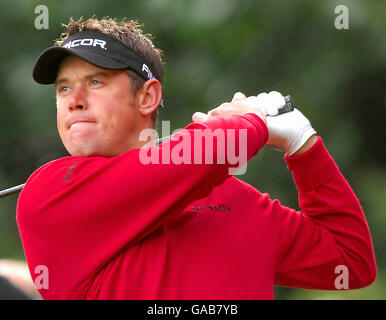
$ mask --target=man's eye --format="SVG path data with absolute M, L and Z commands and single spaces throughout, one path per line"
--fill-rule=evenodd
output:
M 59 87 L 58 91 L 61 92 L 63 92 L 64 93 L 69 91 L 69 87 L 63 86 L 64 87 Z
M 101 84 L 102 83 L 98 80 L 92 80 L 91 83 L 93 86 Z

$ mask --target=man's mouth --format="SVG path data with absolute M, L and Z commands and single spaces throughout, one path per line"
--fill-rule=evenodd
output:
M 95 122 L 90 120 L 77 120 L 73 122 L 72 122 L 70 126 L 70 129 L 75 128 L 81 127 L 89 125 L 95 124 Z

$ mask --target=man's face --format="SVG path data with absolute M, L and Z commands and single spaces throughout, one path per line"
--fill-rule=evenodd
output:
M 108 70 L 94 66 L 75 56 L 69 56 L 64 59 L 60 66 L 55 84 L 57 101 L 57 126 L 62 142 L 69 153 L 74 156 L 99 156 L 112 157 L 138 147 L 138 135 L 141 129 L 141 117 L 138 111 L 136 97 L 132 94 L 131 79 L 123 70 Z

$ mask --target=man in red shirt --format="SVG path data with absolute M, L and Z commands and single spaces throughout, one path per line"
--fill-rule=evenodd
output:
M 57 99 L 57 126 L 62 141 L 71 156 L 52 161 L 36 170 L 29 178 L 19 198 L 17 209 L 17 220 L 27 261 L 33 279 L 44 280 L 38 291 L 44 299 L 273 299 L 273 285 L 338 290 L 336 270 L 346 270 L 349 289 L 364 287 L 372 283 L 376 276 L 376 267 L 370 232 L 358 200 L 309 122 L 298 110 L 275 116 L 284 99 L 277 91 L 248 98 L 238 92 L 231 101 L 207 113 L 195 113 L 192 123 L 159 146 L 144 147 L 146 142 L 139 139 L 141 132 L 154 127 L 156 110 L 162 103 L 163 68 L 160 53 L 134 22 L 89 19 L 70 22 L 57 46 L 48 49 L 41 54 L 34 68 L 34 79 L 41 84 L 55 83 Z M 233 143 L 237 151 L 244 147 L 247 161 L 266 144 L 283 150 L 288 167 L 292 172 L 299 192 L 300 211 L 288 208 L 242 181 L 230 176 L 228 170 L 236 165 L 228 159 L 219 162 L 219 138 L 213 140 L 211 163 L 205 161 L 206 138 L 201 135 L 197 144 L 197 132 L 218 130 L 223 130 L 227 151 Z M 189 141 L 191 161 L 144 164 L 140 155 L 143 150 L 157 153 L 160 159 L 178 150 L 180 141 Z M 247 140 L 242 140 L 242 132 L 246 132 Z M 197 165 L 197 153 L 202 163 Z

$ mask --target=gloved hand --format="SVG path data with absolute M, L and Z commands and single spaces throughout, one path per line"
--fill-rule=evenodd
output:
M 296 108 L 290 112 L 278 115 L 278 109 L 285 105 L 285 98 L 278 92 L 272 90 L 269 94 L 265 93 L 261 93 L 255 98 L 257 103 L 267 117 L 266 116 L 268 131 L 269 129 L 269 138 L 266 144 L 266 146 L 275 150 L 282 151 L 291 156 L 303 146 L 312 135 L 316 134 L 316 131 L 312 128 L 308 119 Z
M 257 115 L 266 123 L 266 117 L 264 112 L 260 106 L 257 103 L 256 97 L 250 97 L 252 100 L 248 98 L 241 92 L 235 93 L 231 102 L 227 102 L 223 103 L 219 106 L 211 110 L 207 114 L 200 112 L 195 112 L 192 117 L 193 122 L 202 122 L 214 117 L 223 116 L 236 115 L 240 115 L 248 113 L 254 113 Z

